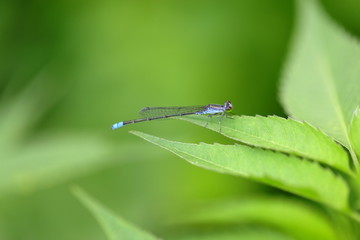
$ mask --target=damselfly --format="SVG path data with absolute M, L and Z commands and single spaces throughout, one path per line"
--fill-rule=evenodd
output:
M 189 115 L 208 115 L 209 117 L 215 115 L 220 115 L 220 122 L 223 116 L 232 110 L 232 105 L 230 101 L 225 101 L 224 105 L 214 104 L 210 104 L 203 106 L 196 106 L 174 107 L 146 107 L 140 110 L 140 114 L 143 118 L 132 120 L 125 121 L 116 123 L 112 125 L 112 129 L 114 130 L 129 124 L 160 119 L 175 117 Z

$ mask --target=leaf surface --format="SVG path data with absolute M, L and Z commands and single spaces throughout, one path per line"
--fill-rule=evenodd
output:
M 336 209 L 348 212 L 348 188 L 345 182 L 341 177 L 336 175 L 331 171 L 322 167 L 317 163 L 301 159 L 276 152 L 240 145 L 205 144 L 206 143 L 195 144 L 181 143 L 160 138 L 139 132 L 131 132 L 144 139 L 168 150 L 178 155 L 196 166 L 223 173 L 242 176 L 251 179 L 268 184 L 304 197 L 320 202 L 324 203 Z
M 206 126 L 210 129 L 219 132 L 225 136 L 244 143 L 254 146 L 282 152 L 310 159 L 330 166 L 351 175 L 352 172 L 349 166 L 349 161 L 348 156 L 345 150 L 322 132 L 306 123 L 297 121 L 292 119 L 286 119 L 275 116 L 264 117 L 260 116 L 250 117 L 252 116 L 233 116 L 231 118 L 225 118 L 221 119 L 221 130 L 217 116 L 212 118 L 199 116 L 187 116 L 180 118 L 185 120 L 202 126 Z
M 285 68 L 281 84 L 280 99 L 287 113 L 297 119 L 306 121 L 319 128 L 351 150 L 348 129 L 353 111 L 360 101 L 360 46 L 358 41 L 350 36 L 342 29 L 330 20 L 314 0 L 297 0 L 299 9 L 296 29 L 293 44 L 290 53 L 289 59 Z

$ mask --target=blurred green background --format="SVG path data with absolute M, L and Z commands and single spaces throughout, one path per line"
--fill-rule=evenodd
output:
M 283 194 L 270 188 L 235 177 L 227 176 L 194 167 L 179 158 L 128 133 L 132 129 L 179 141 L 233 143 L 215 133 L 179 120 L 157 121 L 139 124 L 113 131 L 109 127 L 116 122 L 136 118 L 138 110 L 146 106 L 201 105 L 232 100 L 235 114 L 285 116 L 277 99 L 277 86 L 293 30 L 296 5 L 294 1 L 278 0 L 210 1 L 92 1 L 0 0 L 0 239 L 104 239 L 105 235 L 90 214 L 69 191 L 70 185 L 80 185 L 101 202 L 125 218 L 150 231 L 160 234 L 165 231 L 167 219 L 176 219 L 177 214 L 190 206 L 226 199 L 241 198 L 262 193 Z M 353 34 L 360 36 L 359 3 L 355 1 L 322 0 L 322 4 L 332 17 Z

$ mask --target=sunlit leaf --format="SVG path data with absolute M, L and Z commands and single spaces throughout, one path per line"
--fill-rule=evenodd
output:
M 299 9 L 294 39 L 289 58 L 284 71 L 280 93 L 281 101 L 286 111 L 292 116 L 297 119 L 307 121 L 313 125 L 318 127 L 348 148 L 350 148 L 350 142 L 348 133 L 348 129 L 353 111 L 360 101 L 360 45 L 358 41 L 350 36 L 342 29 L 333 22 L 329 18 L 317 4 L 315 0 L 298 0 L 298 7 Z
M 297 121 L 292 119 L 286 119 L 274 116 L 265 117 L 259 116 L 254 117 L 248 116 L 233 116 L 230 118 L 221 118 L 221 130 L 218 117 L 211 118 L 196 116 L 188 116 L 181 118 L 194 123 L 219 132 L 225 136 L 244 143 L 258 147 L 269 149 L 286 153 L 310 159 L 330 166 L 349 174 L 352 174 L 349 165 L 348 155 L 345 150 L 322 132 L 306 123 Z
M 146 232 L 121 218 L 117 216 L 112 212 L 104 207 L 90 196 L 81 189 L 77 188 L 74 188 L 73 191 L 78 198 L 88 209 L 94 216 L 100 224 L 104 230 L 110 240 L 160 240 L 151 234 Z
M 193 164 L 207 169 L 227 174 L 238 175 L 261 182 L 280 188 L 293 193 L 328 205 L 339 210 L 348 211 L 348 187 L 342 178 L 336 175 L 331 171 L 322 167 L 317 163 L 276 152 L 240 145 L 205 144 L 206 143 L 195 144 L 181 143 L 160 138 L 139 132 L 132 132 L 136 135 L 145 139 L 178 155 Z

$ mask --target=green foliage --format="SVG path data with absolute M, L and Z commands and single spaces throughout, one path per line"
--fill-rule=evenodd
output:
M 134 1 L 96 1 L 92 2 L 40 1 L 36 4 L 6 0 L 0 3 L 1 20 L 0 59 L 0 239 L 96 239 L 101 230 L 77 219 L 84 213 L 67 193 L 67 181 L 76 181 L 95 189 L 102 198 L 117 204 L 129 215 L 142 217 L 145 228 L 152 224 L 162 226 L 166 215 L 178 222 L 185 224 L 185 231 L 168 230 L 169 239 L 350 239 L 359 239 L 360 179 L 358 159 L 360 152 L 360 124 L 358 107 L 360 100 L 360 45 L 331 21 L 314 0 L 299 0 L 295 33 L 288 61 L 283 60 L 292 23 L 292 1 L 231 1 L 227 2 L 173 1 L 140 4 Z M 213 144 L 190 144 L 171 141 L 138 132 L 136 134 L 175 153 L 193 164 L 222 174 L 218 174 L 160 157 L 163 152 L 148 144 L 156 156 L 139 143 L 130 142 L 131 135 L 107 130 L 113 119 L 126 121 L 125 114 L 143 106 L 167 104 L 221 103 L 226 97 L 232 100 L 237 111 L 243 114 L 282 114 L 275 100 L 274 82 L 284 61 L 285 67 L 280 87 L 281 102 L 291 118 L 235 116 L 231 119 L 223 118 L 220 125 L 217 117 L 192 116 L 181 119 L 203 126 L 225 136 L 229 145 Z M 74 189 L 74 193 L 93 214 L 110 239 L 158 239 L 120 218 L 79 189 Z M 184 126 L 174 128 L 172 123 L 164 122 L 155 134 L 186 138 L 188 133 L 210 142 L 222 138 L 210 131 L 180 122 Z M 260 194 L 247 195 L 265 189 L 277 197 L 264 197 Z M 223 199 L 229 195 L 241 198 L 230 203 Z M 253 182 L 260 182 L 291 193 L 285 193 Z M 42 82 L 28 89 L 28 82 L 36 82 L 40 78 Z M 195 202 L 200 202 L 201 207 L 187 208 Z M 219 205 L 208 204 L 215 199 L 219 200 Z M 150 128 L 152 123 L 135 126 Z
M 359 199 L 358 190 L 360 186 L 358 175 L 358 161 L 354 151 L 359 155 L 360 143 L 360 120 L 359 107 L 354 111 L 360 101 L 360 46 L 329 19 L 312 0 L 298 1 L 299 13 L 293 46 L 281 85 L 280 97 L 286 110 L 293 118 L 286 119 L 274 116 L 264 117 L 235 116 L 219 119 L 215 117 L 197 116 L 179 117 L 182 119 L 210 129 L 241 143 L 232 145 L 198 143 L 194 144 L 172 141 L 139 132 L 132 133 L 179 156 L 194 165 L 213 171 L 225 174 L 240 176 L 267 184 L 319 203 L 345 215 L 349 219 L 339 225 L 345 226 L 354 219 L 357 227 L 360 223 L 360 218 L 356 210 Z M 191 224 L 200 223 L 241 223 L 246 220 L 268 223 L 298 239 L 338 239 L 338 235 L 329 217 L 320 212 L 314 213 L 310 207 L 294 203 L 289 200 L 278 202 L 267 199 L 243 203 L 221 204 L 217 207 L 209 207 L 203 211 L 197 210 L 185 217 L 184 221 Z M 234 235 L 232 231 L 228 231 L 221 237 L 216 233 L 194 237 L 190 234 L 178 239 L 233 239 Z M 297 222 L 292 222 L 293 217 L 309 224 L 300 227 Z M 349 158 L 345 148 L 349 151 L 354 165 L 354 171 L 349 165 Z M 351 238 L 356 238 L 356 232 L 349 230 Z M 340 231 L 340 235 L 346 232 L 345 227 Z
M 359 81 L 360 71 L 360 47 L 358 42 L 333 23 L 313 0 L 307 0 L 305 1 L 297 1 L 299 9 L 298 13 L 297 26 L 289 59 L 286 64 L 284 75 L 281 84 L 280 95 L 282 103 L 286 111 L 293 117 L 299 120 L 304 120 L 319 128 L 351 150 L 348 130 L 352 113 L 360 101 L 360 85 Z
M 107 235 L 109 240 L 158 240 L 160 239 L 140 229 L 115 215 L 110 211 L 105 208 L 86 193 L 82 189 L 78 188 L 73 188 L 73 192 L 82 203 L 91 211 L 94 216 L 102 226 Z
M 327 204 L 332 207 L 346 212 L 348 208 L 347 204 L 348 198 L 348 189 L 344 180 L 327 169 L 323 168 L 319 164 L 292 156 L 285 155 L 281 153 L 240 145 L 204 144 L 206 143 L 194 144 L 190 144 L 171 141 L 138 132 L 132 132 L 135 134 L 178 155 L 193 164 L 207 169 L 223 173 L 242 176 L 275 186 L 282 189 L 295 193 L 301 196 Z
M 216 131 L 243 144 L 228 145 L 216 144 L 192 144 L 172 141 L 139 132 L 133 132 L 133 134 L 170 151 L 199 167 L 226 174 L 236 175 L 261 182 L 318 202 L 341 212 L 359 223 L 360 219 L 349 198 L 350 191 L 357 197 L 355 189 L 358 185 L 357 170 L 359 164 L 353 149 L 358 153 L 359 145 L 359 124 L 358 109 L 352 114 L 360 99 L 360 58 L 360 46 L 345 34 L 324 15 L 313 0 L 297 1 L 300 9 L 293 46 L 282 82 L 280 95 L 285 108 L 290 115 L 301 121 L 276 117 L 247 116 L 218 119 L 201 116 L 190 116 L 180 118 Z M 304 229 L 310 236 L 302 235 L 295 231 L 296 226 L 282 220 L 276 222 L 277 217 L 272 217 L 268 220 L 289 231 L 299 239 L 315 238 L 320 239 L 337 239 L 335 232 L 331 230 L 331 224 L 323 219 L 301 212 L 303 218 L 315 221 L 323 231 L 323 235 L 315 237 L 318 229 Z M 212 220 L 217 221 L 233 219 L 238 219 L 245 216 L 251 207 L 247 206 L 239 209 L 240 214 L 236 215 L 236 207 L 232 206 L 228 209 L 222 205 L 220 210 L 203 215 L 194 215 L 200 222 Z M 267 207 L 259 211 L 257 204 L 254 216 L 260 213 L 262 217 L 269 211 L 280 215 L 279 205 L 275 205 L 273 209 Z M 349 166 L 349 160 L 346 151 L 332 139 L 340 143 L 349 150 L 355 169 L 354 173 Z M 337 169 L 350 176 L 338 175 Z M 188 236 L 183 239 L 193 239 Z
M 260 116 L 253 117 L 249 116 L 233 116 L 231 119 L 227 118 L 223 118 L 221 124 L 221 130 L 218 121 L 216 117 L 211 119 L 207 117 L 200 118 L 195 116 L 187 116 L 181 118 L 201 126 L 206 126 L 214 131 L 218 131 L 225 136 L 252 146 L 273 150 L 317 161 L 344 172 L 348 174 L 352 174 L 349 165 L 348 157 L 346 151 L 339 145 L 319 130 L 311 126 L 305 122 L 300 122 L 293 119 L 286 119 L 275 116 L 264 117 Z

